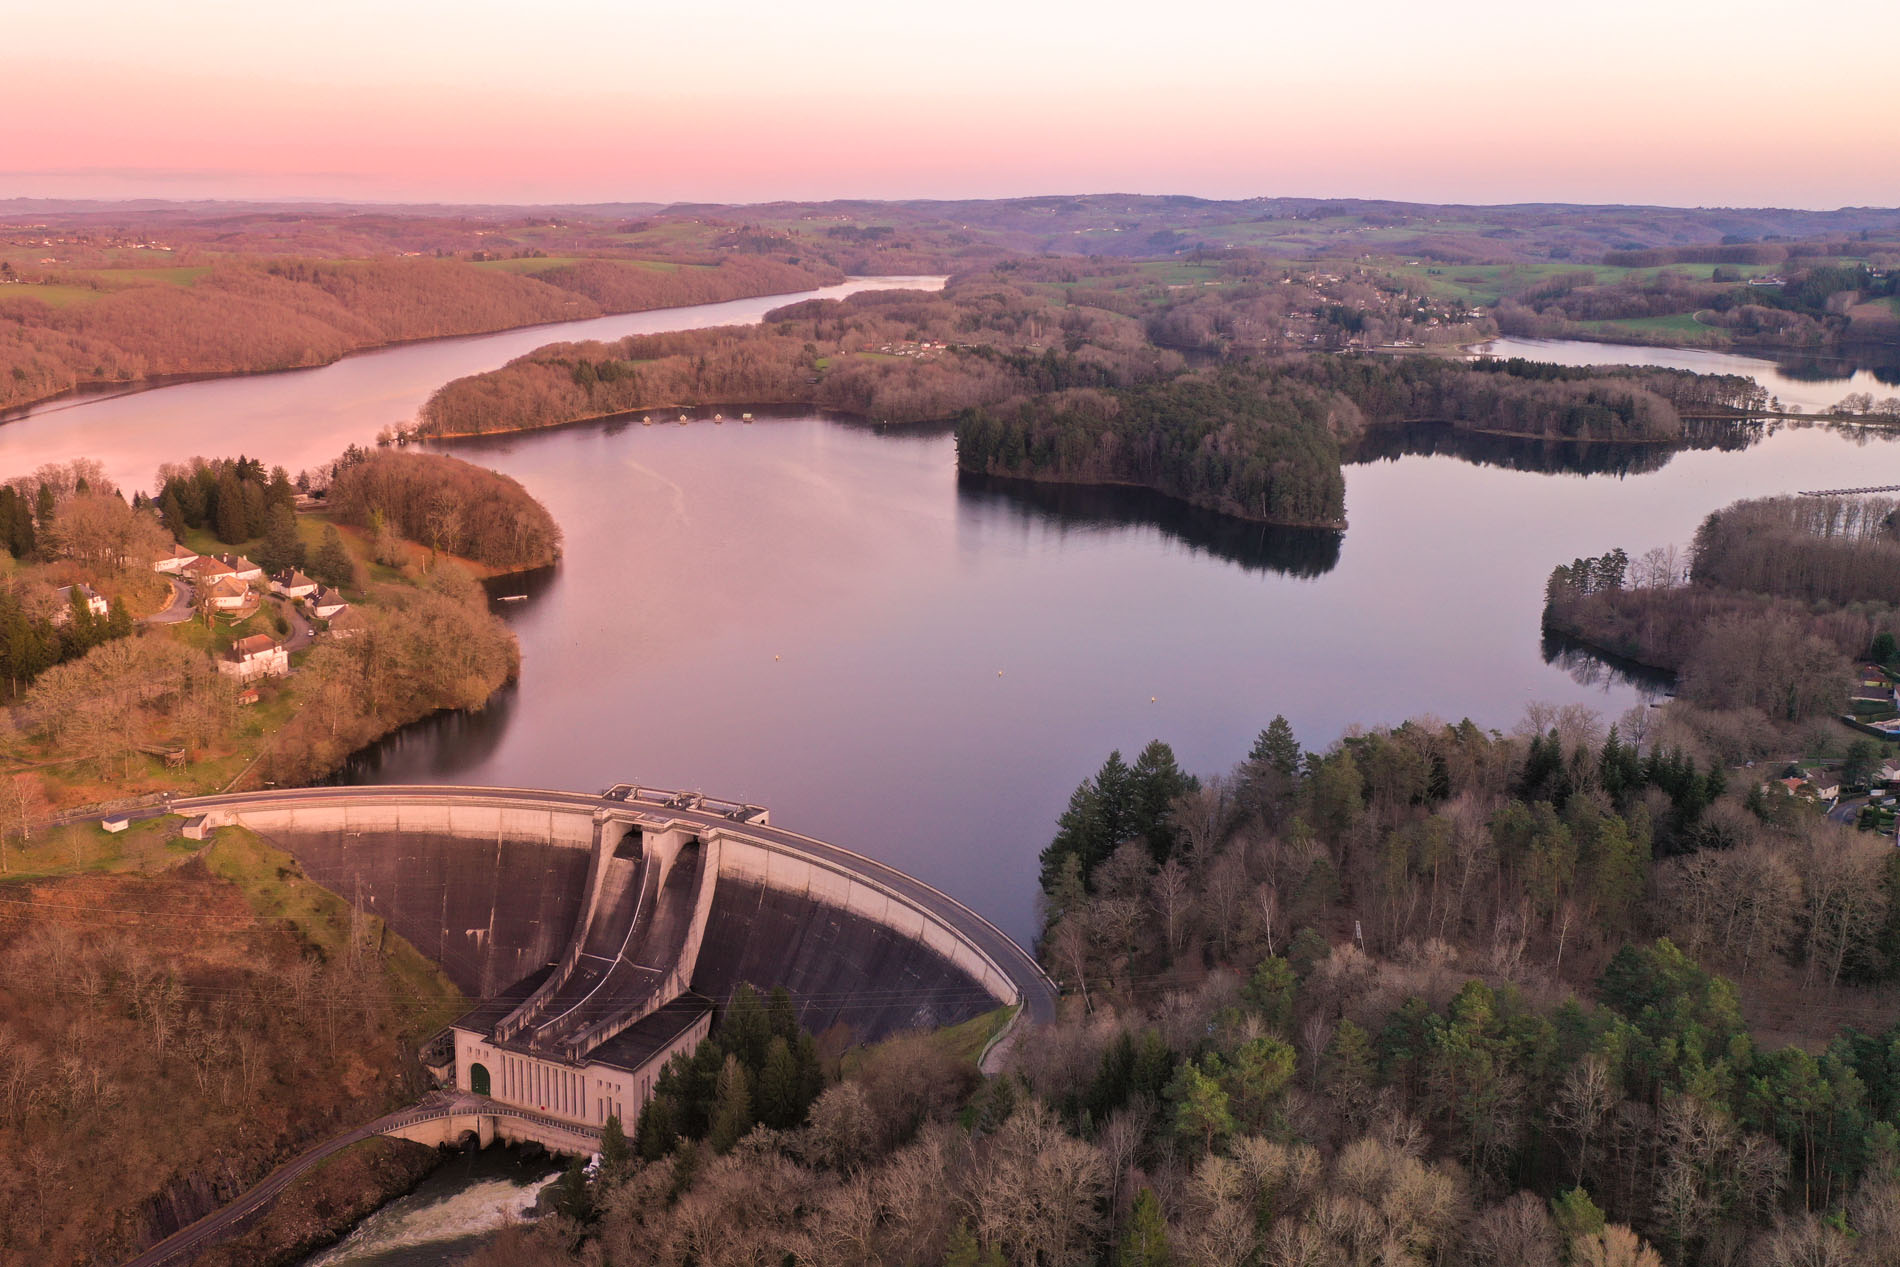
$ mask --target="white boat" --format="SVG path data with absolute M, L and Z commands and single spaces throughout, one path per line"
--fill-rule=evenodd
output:
M 651 426 L 653 421 L 651 415 L 646 415 L 641 419 L 644 426 Z
M 683 413 L 679 415 L 678 421 L 680 425 L 685 425 L 688 423 L 689 419 L 687 414 Z
M 748 412 L 741 415 L 741 421 L 744 423 L 752 423 L 754 420 L 753 414 Z
M 714 416 L 713 421 L 717 424 L 723 423 L 725 417 L 720 413 L 716 413 Z
M 498 596 L 497 601 L 504 602 L 515 602 L 524 601 L 529 597 L 525 594 L 509 594 Z

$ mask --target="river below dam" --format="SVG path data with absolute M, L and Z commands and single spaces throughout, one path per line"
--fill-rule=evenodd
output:
M 1166 738 L 1190 771 L 1228 770 L 1276 712 L 1287 715 L 1305 746 L 1322 749 L 1347 729 L 1431 716 L 1509 730 L 1533 701 L 1585 705 L 1613 718 L 1659 689 L 1541 642 L 1538 619 L 1549 569 L 1580 555 L 1687 542 L 1706 513 L 1740 497 L 1900 481 L 1900 454 L 1886 433 L 1803 424 L 1699 432 L 1691 447 L 1546 444 L 1415 427 L 1367 436 L 1346 471 L 1349 529 L 1342 535 L 1244 525 L 1131 490 L 1062 489 L 959 476 L 947 427 L 886 427 L 793 411 L 747 425 L 595 423 L 444 447 L 513 476 L 547 504 L 567 536 L 559 567 L 502 582 L 495 605 L 522 642 L 522 676 L 480 713 L 428 719 L 359 755 L 342 777 L 358 781 L 481 783 L 591 790 L 628 780 L 768 804 L 776 823 L 879 858 L 944 888 L 1026 942 L 1034 935 L 1037 859 L 1072 788 L 1108 754 Z M 54 401 L 0 427 L 0 476 L 27 473 L 42 462 L 92 455 L 127 489 L 149 487 L 159 461 L 243 453 L 298 470 L 410 417 L 434 387 L 551 341 L 747 321 L 797 297 L 773 297 L 385 349 L 314 370 L 187 383 L 117 396 Z M 526 1208 L 515 1178 L 447 1172 L 378 1227 L 320 1260 L 327 1265 L 448 1262 L 472 1240 L 405 1236 L 403 1218 L 456 1226 L 466 1212 Z M 1773 363 L 1698 351 L 1508 340 L 1500 353 L 1772 374 Z M 1813 409 L 1863 385 L 1799 379 L 1816 404 L 1765 379 L 1773 391 Z M 820 293 L 940 280 L 867 279 Z

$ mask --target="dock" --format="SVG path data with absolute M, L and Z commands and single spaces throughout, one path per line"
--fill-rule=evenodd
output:
M 1891 485 L 1819 490 L 1800 490 L 1798 495 L 1809 497 L 1844 496 L 1894 492 L 1900 492 L 1900 483 Z

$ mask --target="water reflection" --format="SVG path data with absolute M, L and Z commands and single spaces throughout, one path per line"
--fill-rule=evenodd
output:
M 1676 676 L 1663 670 L 1601 650 L 1561 632 L 1545 629 L 1542 634 L 1540 648 L 1544 662 L 1560 669 L 1579 685 L 1590 687 L 1628 686 L 1635 689 L 1647 701 L 1674 694 Z
M 326 785 L 373 784 L 389 780 L 379 776 L 392 769 L 401 771 L 397 782 L 459 783 L 495 756 L 515 713 L 519 696 L 519 681 L 510 681 L 496 691 L 481 710 L 443 710 L 402 727 L 352 754 L 335 772 L 317 782 Z
M 1682 450 L 1741 451 L 1761 441 L 1773 428 L 1763 424 L 1702 421 L 1685 422 L 1679 444 L 1644 444 L 1609 441 L 1583 441 L 1496 435 L 1434 422 L 1407 423 L 1370 427 L 1345 450 L 1347 464 L 1390 462 L 1413 456 L 1447 456 L 1476 465 L 1544 474 L 1625 477 L 1660 471 Z
M 1151 527 L 1194 550 L 1252 571 L 1278 573 L 1304 579 L 1320 577 L 1338 565 L 1343 534 L 1331 530 L 1291 528 L 1248 522 L 1192 506 L 1150 490 L 1119 487 L 1070 486 L 958 472 L 957 491 L 960 510 L 991 518 L 999 511 L 1054 529 L 1059 533 L 1133 527 Z
M 1841 348 L 1838 355 L 1808 355 L 1777 357 L 1776 362 L 1781 373 L 1789 378 L 1805 382 L 1843 382 L 1864 371 L 1878 383 L 1890 386 L 1900 386 L 1900 352 L 1889 346 L 1870 346 L 1848 345 Z

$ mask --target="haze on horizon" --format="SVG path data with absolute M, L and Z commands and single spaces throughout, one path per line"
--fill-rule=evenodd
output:
M 553 0 L 531 9 L 492 0 L 335 0 L 323 6 L 192 0 L 169 6 L 81 0 L 11 14 L 12 63 L 0 85 L 0 197 L 337 199 L 346 201 L 573 202 L 1010 196 L 1064 191 L 1373 197 L 1444 202 L 1550 201 L 1817 207 L 1900 204 L 1900 114 L 1863 52 L 1900 45 L 1900 5 L 1853 0 L 1800 14 L 1766 0 L 1608 0 L 1587 10 L 1480 0 L 1456 10 L 1392 0 L 1337 6 L 1185 1 L 1162 9 L 1120 0 L 971 1 L 955 8 L 845 0 L 818 9 L 734 0 L 694 4 Z

